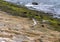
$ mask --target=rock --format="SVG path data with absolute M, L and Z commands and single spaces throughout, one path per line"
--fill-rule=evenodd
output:
M 38 23 L 37 21 L 34 20 L 29 20 L 28 18 L 23 18 L 23 17 L 14 17 L 15 16 L 7 15 L 6 13 L 0 13 L 0 15 L 2 15 L 2 16 L 0 16 L 1 18 L 0 18 L 0 42 L 53 42 L 56 41 L 56 42 L 60 42 L 60 39 L 59 38 L 60 38 L 60 32 L 53 31 L 53 30 L 47 29 L 47 26 L 50 26 L 48 25 L 46 26 L 46 24 L 44 22 L 46 22 L 45 19 L 42 24 L 40 23 L 36 25 L 36 22 Z M 34 28 L 33 26 L 32 27 L 30 27 L 33 24 L 33 21 L 34 21 L 34 24 L 35 24 Z M 33 3 L 34 5 L 37 5 L 37 3 Z M 26 14 L 26 12 L 23 13 Z M 60 25 L 60 24 L 57 24 Z M 32 30 L 33 27 L 33 30 Z M 43 26 L 41 27 L 41 26 Z M 52 35 L 52 34 L 54 34 Z M 2 17 L 3 16 L 3 17 Z M 37 27 L 36 26 L 37 26 Z M 51 27 L 50 28 L 51 28 Z M 1 38 L 2 37 L 2 38 Z
M 38 3 L 36 2 L 32 2 L 33 5 L 38 5 Z

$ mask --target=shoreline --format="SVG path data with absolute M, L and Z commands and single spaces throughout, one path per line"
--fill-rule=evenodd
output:
M 33 5 L 31 3 L 29 4 L 28 3 L 24 5 L 24 7 L 26 7 L 31 10 L 30 10 L 43 11 L 44 13 L 48 13 L 48 14 L 51 13 L 53 15 L 53 18 L 59 18 L 60 19 L 60 17 L 59 14 L 55 13 L 55 12 L 52 12 L 52 10 L 49 11 L 49 9 L 47 9 L 46 11 L 40 9 L 39 10 L 37 9 L 38 8 Z M 17 4 L 17 5 L 20 5 L 23 6 L 22 4 L 19 4 L 17 2 L 15 3 L 14 2 L 10 2 L 10 3 Z M 49 5 L 51 8 L 53 5 Z M 37 6 L 41 4 L 35 5 Z M 43 3 L 42 5 L 44 5 Z M 9 2 L 9 1 L 6 1 Z M 42 9 L 44 9 L 42 8 Z M 30 4 L 31 4 L 31 5 Z M 30 6 L 29 5 L 30 5 Z M 46 5 L 47 6 L 47 5 Z M 35 7 L 35 8 L 34 8 Z M 41 8 L 41 7 L 40 7 Z

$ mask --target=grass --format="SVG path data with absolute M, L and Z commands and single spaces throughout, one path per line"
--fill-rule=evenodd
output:
M 6 2 L 7 1 L 0 0 L 0 10 L 6 12 L 11 15 L 19 16 L 23 17 L 34 18 L 40 21 L 44 19 L 44 20 L 48 20 L 50 25 L 55 29 L 53 30 L 60 31 L 60 19 L 51 18 L 53 17 L 49 15 L 49 13 L 39 12 L 34 10 L 30 10 L 25 7 L 23 7 L 19 5 L 14 4 Z M 52 13 L 50 13 L 50 14 L 51 14 Z M 51 29 L 51 28 L 50 27 L 50 29 Z

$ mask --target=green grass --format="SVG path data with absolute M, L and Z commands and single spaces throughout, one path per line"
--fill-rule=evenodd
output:
M 60 19 L 56 19 L 52 18 L 53 17 L 47 14 L 47 13 L 35 11 L 36 10 L 30 10 L 25 7 L 23 7 L 19 5 L 14 4 L 6 2 L 2 0 L 0 0 L 0 10 L 4 11 L 11 15 L 19 16 L 23 17 L 34 18 L 40 21 L 44 19 L 44 20 L 48 20 L 50 25 L 54 28 L 54 30 L 60 31 Z M 50 27 L 50 29 L 51 29 L 51 28 Z

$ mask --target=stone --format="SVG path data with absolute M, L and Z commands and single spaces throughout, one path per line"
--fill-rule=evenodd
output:
M 38 5 L 38 3 L 36 2 L 32 2 L 33 5 Z

